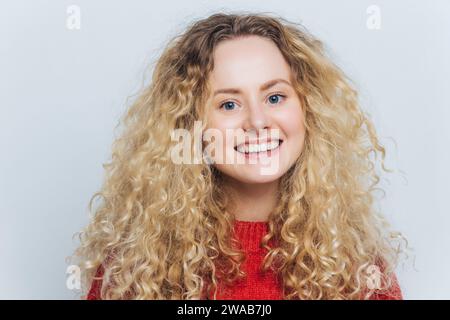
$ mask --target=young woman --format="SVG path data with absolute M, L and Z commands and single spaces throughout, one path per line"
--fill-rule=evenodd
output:
M 86 229 L 80 234 L 81 244 L 74 255 L 83 271 L 84 287 L 88 299 L 403 299 L 394 272 L 401 250 L 396 246 L 400 237 L 388 231 L 386 221 L 373 207 L 373 192 L 379 180 L 369 153 L 385 155 L 370 118 L 359 108 L 357 93 L 341 70 L 328 59 L 321 43 L 301 26 L 267 14 L 215 14 L 189 25 L 189 29 L 171 41 L 156 64 L 151 83 L 130 108 L 124 119 L 125 131 L 113 144 L 112 161 L 105 166 L 107 173 L 102 190 L 94 195 L 89 204 L 90 209 L 95 198 L 100 195 L 103 200 Z M 186 147 L 195 155 L 190 163 L 175 161 L 173 149 L 178 142 L 173 139 L 176 129 L 189 133 Z M 195 123 L 201 124 L 201 137 L 195 134 Z M 199 144 L 203 150 L 200 158 L 195 149 Z M 204 139 L 211 130 L 215 139 Z M 214 141 L 216 148 L 206 148 Z

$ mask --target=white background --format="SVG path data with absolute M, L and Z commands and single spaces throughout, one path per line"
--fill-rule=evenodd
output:
M 150 76 L 151 66 L 169 39 L 184 29 L 188 22 L 222 10 L 229 12 L 239 10 L 275 13 L 295 22 L 301 22 L 328 47 L 330 56 L 356 83 L 360 91 L 363 108 L 372 114 L 382 143 L 387 146 L 387 166 L 397 172 L 384 177 L 381 184 L 387 195 L 378 203 L 395 228 L 403 232 L 414 250 L 414 256 L 398 269 L 397 274 L 406 299 L 450 299 L 450 219 L 449 215 L 450 111 L 450 1 L 432 1 L 266 1 L 202 1 L 166 0 L 161 2 L 143 1 L 76 1 L 13 0 L 0 2 L 0 288 L 0 299 L 74 299 L 78 296 L 66 287 L 66 257 L 71 254 L 77 243 L 71 236 L 88 222 L 87 202 L 101 185 L 103 174 L 102 164 L 109 159 L 114 127 L 127 105 L 127 97 L 132 96 Z M 81 10 L 81 30 L 70 30 L 66 27 L 67 7 L 76 4 Z M 369 15 L 366 11 L 370 5 L 377 5 L 381 11 L 381 30 L 372 30 L 367 27 Z

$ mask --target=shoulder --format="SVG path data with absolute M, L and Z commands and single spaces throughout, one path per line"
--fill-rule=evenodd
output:
M 93 279 L 88 293 L 86 299 L 89 300 L 101 300 L 101 295 L 102 279 L 104 272 L 103 264 L 101 264 L 97 269 L 97 270 Z
M 388 274 L 388 280 L 390 281 L 390 285 L 386 289 L 380 290 L 376 290 L 369 299 L 372 300 L 403 300 L 403 295 L 396 275 L 393 271 L 389 276 Z M 378 260 L 377 262 L 377 266 L 379 267 L 381 272 L 384 272 L 385 265 L 383 260 Z
M 392 285 L 388 288 L 389 289 L 376 291 L 370 298 L 370 300 L 403 300 L 403 295 L 398 282 L 397 278 L 395 274 L 391 274 Z

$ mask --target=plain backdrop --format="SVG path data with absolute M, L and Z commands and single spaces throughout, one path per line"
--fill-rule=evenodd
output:
M 330 56 L 355 82 L 360 93 L 362 107 L 371 114 L 382 142 L 387 148 L 387 166 L 396 172 L 384 176 L 380 185 L 387 192 L 378 204 L 396 230 L 403 232 L 414 251 L 412 256 L 398 268 L 397 274 L 406 299 L 450 299 L 450 212 L 449 208 L 450 118 L 450 1 L 367 1 L 363 0 L 343 1 L 259 1 L 200 1 L 168 0 L 160 2 L 129 0 L 125 1 L 3 0 L 0 4 L 0 285 L 0 299 L 77 299 L 77 293 L 67 287 L 66 259 L 79 243 L 71 237 L 88 223 L 88 200 L 100 188 L 103 175 L 102 164 L 109 160 L 115 125 L 128 105 L 127 98 L 135 94 L 151 75 L 151 68 L 167 41 L 185 28 L 189 22 L 219 11 L 271 12 L 303 25 L 325 43 Z M 67 27 L 73 4 L 80 10 L 80 30 Z M 373 29 L 368 23 L 373 15 L 373 5 L 379 13 L 380 29 Z

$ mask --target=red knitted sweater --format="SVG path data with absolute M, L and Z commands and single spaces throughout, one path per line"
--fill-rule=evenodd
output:
M 231 287 L 219 284 L 217 296 L 217 300 L 236 300 L 240 299 L 255 300 L 278 300 L 282 299 L 282 293 L 281 286 L 276 276 L 273 272 L 262 273 L 258 271 L 267 250 L 260 247 L 261 238 L 266 234 L 268 229 L 267 222 L 257 221 L 235 221 L 234 229 L 236 237 L 240 242 L 246 254 L 246 259 L 242 266 L 248 276 Z M 402 300 L 403 298 L 397 279 L 394 274 L 393 279 L 393 284 L 389 292 L 377 293 L 370 298 L 376 300 Z M 101 300 L 100 296 L 101 280 L 94 280 L 89 291 L 87 298 L 89 300 Z M 103 270 L 100 266 L 95 277 L 101 277 L 103 274 Z M 214 298 L 211 295 L 210 299 Z

